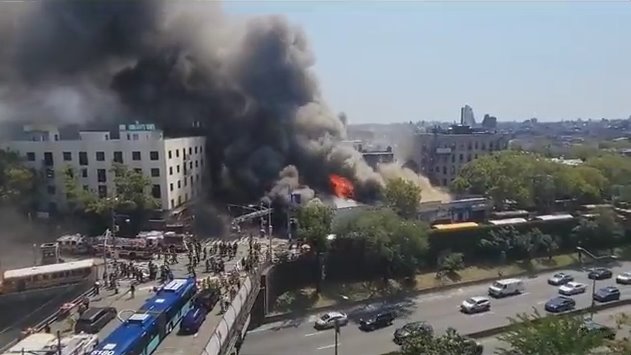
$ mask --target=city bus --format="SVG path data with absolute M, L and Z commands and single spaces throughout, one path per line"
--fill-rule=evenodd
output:
M 138 310 L 101 342 L 97 348 L 90 353 L 90 355 L 148 355 L 153 353 L 165 337 L 174 329 L 191 307 L 191 300 L 197 291 L 195 277 L 185 279 L 175 279 L 163 287 Z
M 76 283 L 80 282 L 95 274 L 97 266 L 97 262 L 93 259 L 84 260 L 62 263 L 8 270 L 4 271 L 0 278 L 0 294 L 4 294 L 29 290 Z

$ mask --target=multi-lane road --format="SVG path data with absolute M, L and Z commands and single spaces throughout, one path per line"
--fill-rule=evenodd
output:
M 392 326 L 368 333 L 359 330 L 357 324 L 358 318 L 365 314 L 379 308 L 382 304 L 369 305 L 345 310 L 351 320 L 347 326 L 342 329 L 338 344 L 340 353 L 352 355 L 357 354 L 381 354 L 399 349 L 392 341 L 393 331 L 407 322 L 423 320 L 429 322 L 438 334 L 451 326 L 464 334 L 508 324 L 508 317 L 525 312 L 531 313 L 535 308 L 545 315 L 544 304 L 551 298 L 558 295 L 558 287 L 547 285 L 547 279 L 556 272 L 547 272 L 537 276 L 524 278 L 525 292 L 521 295 L 498 299 L 492 299 L 492 306 L 489 312 L 472 315 L 463 314 L 458 309 L 461 302 L 468 297 L 486 295 L 488 284 L 453 289 L 448 291 L 425 294 L 399 302 L 400 315 Z M 240 354 L 245 355 L 279 355 L 308 354 L 319 355 L 332 353 L 334 346 L 334 334 L 332 330 L 317 331 L 312 327 L 317 315 L 308 316 L 264 325 L 248 332 Z M 591 283 L 585 270 L 577 268 L 562 271 L 574 275 L 575 281 L 586 283 L 589 287 L 585 294 L 573 296 L 577 302 L 577 308 L 585 308 L 591 305 Z M 621 262 L 611 268 L 615 277 L 618 273 L 631 270 L 631 262 Z M 631 299 L 631 286 L 620 286 L 623 299 Z M 615 284 L 614 278 L 596 282 L 597 288 Z

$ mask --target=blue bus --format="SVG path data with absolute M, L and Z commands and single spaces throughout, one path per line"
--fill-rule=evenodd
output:
M 197 291 L 196 281 L 193 277 L 186 279 L 175 279 L 164 286 L 137 311 L 100 343 L 98 347 L 89 354 L 92 355 L 150 355 L 155 351 L 163 339 L 174 329 L 191 307 L 191 300 Z

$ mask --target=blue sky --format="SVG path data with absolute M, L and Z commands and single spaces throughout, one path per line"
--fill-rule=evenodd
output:
M 469 103 L 480 120 L 485 113 L 496 115 L 499 120 L 521 120 L 533 117 L 545 120 L 584 118 L 627 118 L 631 113 L 631 1 L 504 1 L 420 1 L 416 2 L 402 1 L 283 1 L 269 2 L 227 1 L 223 6 L 229 13 L 250 14 L 282 14 L 305 29 L 317 58 L 315 67 L 325 98 L 334 111 L 345 111 L 353 123 L 379 123 L 426 120 L 454 121 L 459 119 L 459 107 Z

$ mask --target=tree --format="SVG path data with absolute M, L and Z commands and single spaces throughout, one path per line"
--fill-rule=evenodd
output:
M 0 203 L 9 205 L 18 206 L 23 209 L 27 209 L 33 204 L 36 190 L 35 188 L 36 176 L 32 171 L 22 165 L 19 157 L 15 152 L 5 151 L 0 149 Z
M 407 218 L 415 218 L 416 216 L 418 207 L 420 203 L 422 190 L 418 185 L 411 181 L 401 178 L 397 178 L 388 181 L 384 191 L 385 204 L 402 217 Z
M 327 237 L 331 232 L 331 227 L 333 216 L 333 212 L 331 208 L 325 205 L 318 199 L 313 199 L 304 206 L 297 210 L 298 228 L 298 236 L 306 241 L 314 248 L 316 252 L 322 252 L 327 250 Z
M 127 214 L 131 217 L 131 223 L 139 226 L 144 220 L 148 212 L 158 207 L 158 202 L 150 193 L 151 180 L 140 172 L 129 169 L 124 165 L 115 163 L 109 171 L 114 174 L 114 182 L 115 188 L 112 194 L 105 196 L 100 196 L 94 191 L 85 189 L 79 185 L 75 171 L 72 167 L 66 167 L 64 171 L 64 185 L 70 207 L 75 213 L 84 214 L 95 217 L 99 224 L 99 228 L 109 226 L 111 222 L 110 218 L 112 212 Z
M 536 355 L 540 354 L 561 355 L 571 354 L 576 355 L 589 354 L 592 350 L 605 344 L 605 340 L 602 334 L 595 332 L 588 332 L 584 330 L 584 321 L 581 317 L 571 316 L 545 317 L 536 312 L 532 315 L 521 314 L 514 318 L 508 318 L 512 326 L 509 331 L 497 337 L 502 341 L 508 344 L 508 348 L 500 349 L 499 354 L 511 354 L 516 353 L 524 355 Z
M 439 267 L 439 272 L 449 274 L 453 274 L 460 270 L 464 268 L 464 257 L 463 253 L 453 253 L 448 251 L 445 255 L 440 258 L 438 263 Z
M 448 354 L 469 355 L 474 355 L 481 354 L 481 345 L 477 344 L 474 340 L 461 335 L 454 328 L 448 328 L 444 334 L 440 336 L 435 336 L 427 332 L 423 332 L 416 336 L 412 337 L 406 339 L 401 346 L 401 355 L 444 355 Z
M 347 247 L 340 252 L 346 253 L 344 259 L 349 260 L 354 258 L 367 269 L 375 268 L 379 270 L 383 278 L 386 279 L 393 275 L 408 276 L 414 274 L 423 263 L 427 256 L 428 248 L 428 227 L 424 223 L 410 220 L 405 220 L 389 209 L 382 209 L 378 210 L 367 210 L 355 213 L 337 222 L 333 227 L 333 232 L 337 235 L 336 243 Z

